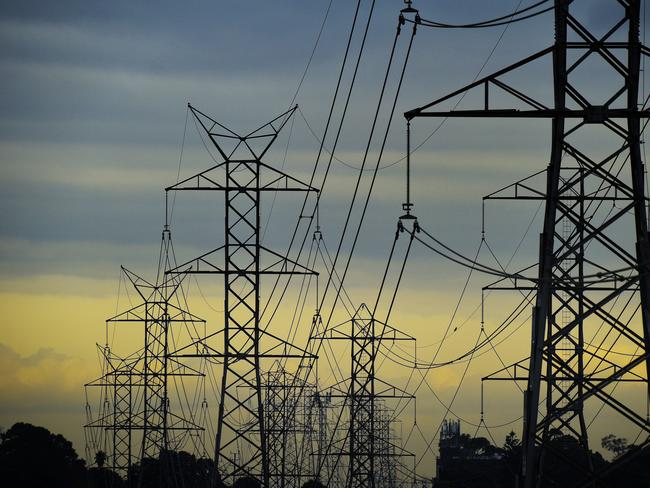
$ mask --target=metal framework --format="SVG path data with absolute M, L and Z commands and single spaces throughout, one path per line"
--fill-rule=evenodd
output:
M 165 276 L 164 271 L 171 268 L 171 234 L 166 224 L 162 237 L 157 284 L 153 284 L 125 268 L 121 270 L 137 292 L 142 302 L 106 320 L 107 325 L 142 323 L 144 335 L 144 348 L 125 359 L 118 358 L 109 351 L 107 347 L 101 348 L 106 367 L 105 375 L 85 386 L 105 388 L 107 396 L 113 396 L 113 411 L 111 416 L 105 415 L 87 425 L 88 428 L 101 428 L 112 431 L 112 469 L 122 477 L 127 477 L 133 458 L 133 431 L 142 431 L 139 459 L 160 459 L 162 454 L 170 449 L 170 432 L 202 430 L 196 423 L 169 411 L 168 379 L 173 376 L 203 376 L 203 373 L 169 356 L 169 344 L 170 328 L 174 323 L 193 324 L 205 324 L 204 320 L 188 312 L 179 305 L 185 301 L 181 289 L 184 275 Z M 162 464 L 160 486 L 176 486 L 170 466 Z
M 327 340 L 340 340 L 349 341 L 351 345 L 350 354 L 351 364 L 350 379 L 333 387 L 333 397 L 344 397 L 349 408 L 349 420 L 346 446 L 337 455 L 346 456 L 349 461 L 347 483 L 347 488 L 374 488 L 379 485 L 379 476 L 386 464 L 391 461 L 382 458 L 388 457 L 393 458 L 412 455 L 394 444 L 384 432 L 386 426 L 379 416 L 379 402 L 386 399 L 413 398 L 410 394 L 376 377 L 376 358 L 382 342 L 413 341 L 413 337 L 409 336 L 389 325 L 375 319 L 365 303 L 359 306 L 350 320 L 335 326 L 324 332 L 323 338 Z M 378 464 L 381 458 L 383 465 Z
M 292 408 L 295 410 L 297 406 L 296 390 L 292 388 L 294 377 L 281 368 L 266 373 L 266 380 L 263 385 L 265 402 L 264 410 L 267 439 L 267 445 L 269 468 L 269 486 L 284 488 L 288 483 L 292 486 L 296 476 L 296 450 L 295 437 L 297 426 L 295 417 L 290 415 Z
M 112 462 L 114 471 L 124 477 L 126 477 L 131 466 L 132 455 L 131 454 L 133 402 L 132 397 L 132 373 L 130 369 L 115 371 L 113 375 L 115 383 L 113 391 L 113 415 L 114 425 L 112 430 L 113 444 Z
M 124 268 L 124 272 L 143 302 L 109 319 L 109 323 L 141 323 L 144 329 L 144 349 L 142 357 L 143 399 L 142 424 L 143 433 L 141 453 L 141 459 L 159 459 L 161 452 L 169 450 L 169 429 L 201 429 L 188 419 L 182 419 L 169 411 L 168 381 L 170 376 L 201 376 L 201 372 L 194 370 L 174 359 L 170 359 L 169 342 L 170 328 L 174 323 L 191 324 L 205 324 L 205 320 L 192 314 L 179 306 L 184 300 L 181 296 L 181 286 L 185 276 L 181 275 L 164 275 L 164 271 L 171 268 L 170 255 L 171 237 L 169 229 L 166 225 L 162 235 L 159 276 L 156 285 Z
M 111 352 L 108 347 L 98 345 L 99 352 L 102 357 L 104 372 L 102 376 L 84 386 L 87 388 L 97 388 L 101 390 L 101 400 L 100 413 L 97 418 L 93 419 L 91 414 L 90 405 L 86 404 L 87 414 L 87 422 L 84 427 L 87 438 L 87 449 L 92 448 L 86 454 L 90 460 L 99 450 L 107 453 L 107 467 L 124 479 L 128 478 L 134 460 L 133 449 L 133 432 L 142 423 L 138 420 L 136 399 L 138 388 L 142 387 L 142 376 L 138 369 L 138 357 L 120 358 Z M 102 437 L 101 433 L 107 434 Z
M 386 488 L 397 488 L 398 484 L 398 441 L 394 428 L 394 410 L 381 402 L 377 402 L 375 407 L 376 421 L 375 425 L 377 438 L 376 449 L 378 456 L 378 467 L 376 467 L 377 477 L 377 487 Z
M 330 462 L 330 456 L 326 455 L 330 430 L 328 420 L 328 411 L 332 408 L 331 395 L 321 392 L 316 387 L 313 392 L 308 394 L 304 407 L 303 417 L 306 430 L 302 453 L 303 456 L 309 458 L 302 461 L 307 463 L 309 467 L 309 473 L 314 477 L 324 478 L 331 475 L 333 468 Z
M 260 297 L 262 276 L 270 275 L 317 274 L 312 271 L 263 246 L 260 232 L 261 197 L 264 192 L 318 191 L 261 161 L 298 106 L 294 107 L 248 134 L 238 134 L 190 105 L 189 109 L 212 143 L 223 162 L 169 187 L 166 191 L 217 191 L 225 193 L 225 244 L 170 271 L 170 273 L 222 274 L 224 278 L 224 329 L 200 341 L 206 352 L 192 353 L 198 344 L 192 344 L 175 352 L 175 356 L 213 357 L 223 361 L 215 457 L 218 472 L 224 481 L 250 476 L 260 481 L 265 488 L 269 486 L 269 455 L 262 394 L 261 359 L 302 358 L 309 354 L 260 327 Z M 221 334 L 223 338 L 223 350 L 217 350 L 209 346 L 207 340 Z
M 316 472 L 312 467 L 313 458 L 318 452 L 314 452 L 313 437 L 320 436 L 318 429 L 321 423 L 322 405 L 315 399 L 320 399 L 316 386 L 305 382 L 296 375 L 289 373 L 280 363 L 276 363 L 274 368 L 265 374 L 265 380 L 262 386 L 264 394 L 264 409 L 269 465 L 269 486 L 281 488 L 292 487 L 299 488 L 306 479 L 312 478 Z M 318 418 L 318 424 L 312 425 L 314 417 Z
M 650 53 L 639 41 L 639 0 L 612 0 L 612 9 L 617 5 L 619 12 L 609 20 L 610 27 L 601 34 L 594 33 L 574 10 L 581 1 L 555 0 L 555 41 L 554 45 L 442 98 L 404 114 L 408 121 L 421 117 L 478 117 L 549 118 L 553 127 L 549 168 L 486 197 L 490 199 L 544 200 L 545 204 L 543 231 L 541 235 L 537 277 L 528 284 L 506 278 L 488 288 L 537 291 L 532 314 L 532 344 L 530 357 L 485 378 L 525 380 L 522 475 L 525 488 L 559 482 L 543 463 L 550 453 L 580 475 L 583 486 L 607 486 L 606 478 L 631 456 L 622 456 L 603 471 L 592 466 L 585 409 L 587 403 L 603 406 L 641 431 L 641 450 L 649 446 L 650 422 L 646 416 L 617 398 L 616 385 L 625 382 L 645 384 L 642 402 L 647 401 L 650 364 L 650 258 L 643 165 L 640 146 L 641 120 L 650 115 L 644 104 L 639 106 L 639 80 L 641 57 Z M 508 78 L 532 63 L 551 57 L 554 99 L 547 103 L 514 87 Z M 483 89 L 482 108 L 439 112 L 436 106 L 456 96 Z M 566 459 L 551 441 L 557 432 L 576 438 L 586 453 L 584 460 Z M 608 89 L 590 90 L 595 77 L 607 82 Z

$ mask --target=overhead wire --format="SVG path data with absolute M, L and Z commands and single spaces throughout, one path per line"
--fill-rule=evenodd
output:
M 304 114 L 301 113 L 301 115 L 305 120 L 305 122 L 307 122 L 305 116 L 304 118 Z M 379 166 L 379 162 L 378 160 L 378 164 Z M 344 275 L 345 277 L 345 273 L 344 271 Z M 347 272 L 347 267 L 346 270 Z M 412 240 L 411 241 L 412 243 Z
M 353 87 L 356 79 L 361 58 L 365 46 L 375 4 L 373 0 L 369 11 L 368 16 L 348 92 L 344 105 L 338 129 L 335 137 L 333 149 L 331 153 L 333 155 L 335 149 L 339 138 L 348 108 Z M 344 70 L 346 66 L 347 59 L 350 49 L 352 37 L 358 16 L 360 4 L 358 0 L 355 11 L 353 23 L 348 40 L 344 57 L 327 121 L 325 134 L 330 125 L 334 108 L 338 95 Z M 318 203 L 321 197 L 323 188 L 331 167 L 332 157 L 329 158 L 321 186 L 321 192 L 317 195 L 314 210 L 311 214 L 307 216 L 308 220 L 307 227 L 298 251 L 298 256 L 296 262 L 301 254 L 310 228 L 318 209 Z M 267 327 L 273 318 L 283 297 L 287 290 L 290 279 L 288 279 L 278 301 L 267 322 Z M 320 146 L 310 180 L 310 186 L 316 175 L 324 143 Z M 288 256 L 298 232 L 300 224 L 300 218 L 291 237 L 287 252 Z M 264 316 L 279 282 L 276 278 L 272 291 L 262 312 Z M 299 215 L 303 217 L 307 201 L 308 194 L 306 195 L 301 208 Z M 308 361 L 307 375 L 311 369 L 314 363 Z M 331 280 L 331 274 L 328 278 L 329 283 Z
M 323 153 L 324 141 L 329 131 L 342 82 L 356 27 L 362 0 L 357 0 L 352 23 L 348 37 L 344 54 L 326 122 L 323 139 L 319 147 L 308 185 L 313 186 Z M 317 195 L 313 210 L 306 216 L 305 212 L 309 198 L 309 192 L 304 196 L 299 213 L 299 217 L 294 227 L 284 259 L 289 257 L 292 248 L 297 238 L 303 217 L 307 217 L 307 225 L 303 236 L 298 248 L 294 262 L 298 262 L 302 253 L 314 219 L 317 214 L 318 204 L 322 194 L 324 185 L 327 180 L 331 166 L 333 155 L 336 147 L 330 152 L 331 156 L 320 184 L 320 191 Z M 342 111 L 339 124 L 339 133 L 347 112 L 349 99 L 356 80 L 359 63 L 364 50 L 367 33 L 370 24 L 369 19 L 365 27 L 363 39 L 361 44 L 348 90 L 347 100 Z M 280 282 L 279 275 L 275 280 L 266 303 L 263 308 L 260 316 L 265 317 Z M 290 275 L 282 290 L 271 315 L 271 319 L 267 320 L 267 326 L 277 311 L 288 288 L 291 277 Z
M 300 288 L 298 292 L 298 306 L 294 308 L 289 328 L 288 337 L 289 343 L 293 344 L 298 330 L 298 326 L 301 322 L 302 316 L 306 305 L 307 297 L 309 293 L 312 280 L 314 276 L 310 274 L 303 274 L 301 281 Z M 313 238 L 306 261 L 308 269 L 316 269 L 315 265 L 317 257 L 314 251 L 314 244 L 315 240 Z M 305 290 L 305 281 L 308 283 Z M 312 254 L 314 255 L 313 260 L 312 259 Z M 300 304 L 302 298 L 302 306 Z M 318 277 L 315 278 L 317 281 Z
M 391 124 L 400 90 L 404 77 L 417 27 L 414 25 L 405 56 L 404 61 L 395 94 L 379 154 L 377 160 L 376 169 L 380 165 Z M 366 162 L 385 91 L 398 39 L 401 30 L 402 16 L 400 21 L 393 44 L 377 107 L 373 120 L 362 162 L 364 168 Z M 375 169 L 367 194 L 356 231 L 341 278 L 341 285 L 343 285 L 360 233 L 377 173 Z M 363 172 L 359 172 L 352 198 L 334 259 L 334 269 L 336 267 L 344 239 L 358 191 Z M 329 327 L 333 316 L 334 310 L 341 294 L 341 287 L 338 287 L 325 326 L 325 331 Z M 327 290 L 332 280 L 328 279 L 321 303 L 325 300 Z M 322 341 L 318 342 L 317 351 L 321 348 Z
M 384 321 L 384 324 L 383 328 L 385 329 L 390 322 L 390 317 L 394 306 L 396 301 L 397 296 L 408 260 L 411 251 L 414 238 L 416 232 L 415 230 L 410 233 L 410 237 L 408 243 L 398 275 L 396 283 L 394 289 Z M 383 329 L 381 335 L 383 337 Z
M 506 23 L 504 28 L 479 69 L 473 78 L 472 83 L 477 80 L 491 59 L 502 40 L 510 24 Z M 427 143 L 448 121 L 449 117 L 444 117 L 428 136 L 427 136 L 411 150 L 409 154 L 413 155 Z M 322 144 L 324 139 L 319 137 L 299 107 L 299 112 L 309 131 L 316 141 Z M 372 169 L 362 169 L 351 163 L 334 156 L 334 160 L 349 168 L 359 171 L 369 171 Z M 379 170 L 387 169 L 400 163 L 406 160 L 406 155 L 391 162 L 380 166 Z M 467 92 L 464 92 L 455 103 L 451 110 L 455 110 L 465 98 Z M 519 1 L 514 11 L 518 11 L 523 0 Z M 329 151 L 325 147 L 325 151 Z
M 365 166 L 370 146 L 372 140 L 388 79 L 396 47 L 402 21 L 401 17 L 398 27 L 389 58 L 388 65 L 382 86 L 379 99 L 373 120 L 364 156 L 362 165 Z M 377 172 L 375 171 L 360 219 L 347 262 L 342 275 L 340 285 L 337 289 L 333 304 L 324 329 L 327 330 L 333 315 L 334 310 L 341 294 L 341 289 L 344 283 L 354 249 L 359 235 L 359 231 L 362 225 L 374 182 Z M 392 118 L 403 79 L 416 30 L 414 25 L 414 27 L 405 57 L 404 63 L 396 91 L 395 97 L 387 124 L 381 150 L 377 162 L 377 166 L 379 166 L 390 127 L 390 122 Z M 355 187 L 343 229 L 335 255 L 333 262 L 333 268 L 335 269 L 339 258 L 345 234 L 349 224 L 351 215 L 359 188 L 362 172 L 360 172 Z M 331 274 L 327 282 L 319 308 L 321 309 L 327 295 L 327 291 L 332 281 L 331 282 Z M 322 340 L 318 342 L 317 351 L 321 348 Z M 370 8 L 374 9 L 374 0 Z
M 289 107 L 293 106 L 296 99 L 301 89 L 315 55 L 317 49 L 326 24 L 330 11 L 332 6 L 333 0 L 330 0 L 328 4 L 324 15 L 317 35 L 311 52 L 296 89 L 289 104 Z
M 433 437 L 430 442 L 431 445 L 442 427 L 444 420 L 449 413 L 457 397 L 463 383 L 468 373 L 471 362 L 472 356 L 470 356 L 470 361 L 468 361 L 463 372 L 449 404 L 445 408 L 445 413 L 443 414 L 443 418 L 435 432 Z M 416 464 L 416 469 L 419 464 L 425 458 L 421 457 L 419 461 Z M 478 342 L 480 339 L 480 333 L 478 334 L 476 343 L 478 346 Z M 423 372 L 419 371 L 424 380 L 426 376 Z M 427 386 L 431 387 L 430 386 L 427 381 Z M 433 392 L 432 388 L 429 389 Z
M 478 357 L 490 351 L 485 351 L 479 352 L 507 330 L 526 310 L 525 306 L 531 303 L 531 296 L 533 292 L 532 289 L 520 302 L 512 312 L 498 325 L 494 331 L 487 335 L 485 340 L 480 342 L 478 346 L 473 347 L 449 360 L 437 362 L 435 360 L 428 362 L 418 362 L 416 358 L 400 355 L 394 351 L 390 350 L 386 353 L 380 350 L 380 354 L 385 354 L 390 361 L 398 365 L 412 369 L 423 370 L 431 370 L 455 364 L 466 362 L 467 358 L 473 356 Z M 495 345 L 500 345 L 530 319 L 532 315 L 528 314 L 521 323 L 504 338 Z
M 429 27 L 455 29 L 460 29 L 483 28 L 507 25 L 530 19 L 538 16 L 553 10 L 554 6 L 548 7 L 524 16 L 523 14 L 551 0 L 542 0 L 522 9 L 517 9 L 513 12 L 502 16 L 483 21 L 461 24 L 452 24 L 424 19 L 421 19 L 422 25 Z
M 308 124 L 308 123 L 301 110 L 300 113 L 302 118 L 303 116 L 303 118 L 307 124 Z M 487 59 L 486 62 L 485 64 L 487 64 Z M 311 130 L 311 127 L 308 128 Z M 494 52 L 494 48 L 493 50 L 492 52 Z M 489 55 L 491 56 L 492 53 Z M 499 40 L 500 42 L 500 39 Z M 498 43 L 497 44 L 498 46 Z M 496 46 L 495 47 L 496 49 Z M 313 134 L 313 131 L 312 132 Z
M 373 0 L 369 10 L 360 46 L 347 94 L 345 100 L 342 113 L 334 141 L 334 151 L 338 143 L 340 137 L 359 68 L 374 10 L 375 0 Z M 352 28 L 349 35 L 345 53 L 338 80 L 327 121 L 326 128 L 329 126 L 340 87 L 342 78 L 350 48 L 355 27 L 359 12 L 360 0 L 356 8 Z M 317 196 L 313 211 L 307 216 L 308 222 L 306 230 L 295 261 L 297 262 L 302 252 L 310 229 L 314 219 L 318 214 L 318 207 L 324 185 L 331 167 L 333 154 L 332 152 L 325 171 L 320 190 Z M 266 322 L 266 328 L 270 324 L 277 312 L 291 280 L 290 274 L 274 308 Z M 270 304 L 280 279 L 276 279 L 268 299 L 260 315 L 265 317 L 266 311 Z M 319 149 L 309 185 L 313 183 L 322 153 L 323 144 Z M 300 218 L 294 229 L 287 251 L 287 258 L 296 237 L 300 224 Z M 303 216 L 307 201 L 308 195 L 306 195 L 299 215 Z M 334 265 L 328 276 L 328 284 L 332 282 L 332 275 L 335 271 Z M 312 365 L 310 360 L 306 375 L 310 373 Z M 338 362 L 334 361 L 335 367 L 339 368 Z M 321 304 L 317 305 L 317 310 L 321 310 Z M 311 337 L 313 331 L 309 331 Z
M 366 158 L 368 152 L 371 139 L 374 132 L 386 85 L 392 64 L 398 37 L 400 32 L 401 19 L 400 20 L 391 51 L 387 68 L 376 112 L 374 117 L 368 144 L 366 150 Z M 342 233 L 333 262 L 333 270 L 336 270 L 336 265 L 346 231 L 349 223 L 352 210 L 357 193 L 359 188 L 360 178 L 358 178 L 355 188 Z M 362 41 L 362 48 L 365 44 L 365 41 L 367 37 L 368 30 L 374 9 L 375 4 L 374 0 L 371 4 L 367 22 Z M 323 293 L 323 297 L 318 307 L 321 310 L 327 293 L 327 291 L 332 283 L 333 273 L 330 273 Z M 335 302 L 337 302 L 341 292 L 341 288 L 345 279 L 345 271 L 340 279 L 340 286 L 337 287 Z M 356 63 L 353 78 L 355 80 L 358 69 L 360 60 L 360 56 L 359 56 Z M 350 89 L 344 106 L 344 111 L 346 111 L 350 100 L 351 91 Z M 340 123 L 335 139 L 335 147 L 341 132 L 342 123 Z M 324 339 L 320 339 L 317 343 L 317 353 L 322 345 Z M 402 72 L 402 76 L 400 80 L 400 86 L 408 58 L 407 55 Z M 324 329 L 327 330 L 332 316 L 331 312 Z M 415 31 L 415 29 L 409 45 L 409 53 Z M 311 363 L 308 363 L 307 374 L 311 368 Z M 332 159 L 331 157 L 328 166 L 328 172 L 331 165 Z M 335 307 L 335 304 L 332 308 L 332 311 Z M 317 198 L 320 198 L 321 193 Z M 360 55 L 362 50 L 360 48 Z
M 180 177 L 183 158 L 185 144 L 187 132 L 188 119 L 189 115 L 189 106 L 187 106 L 186 109 L 185 119 L 180 151 L 177 171 L 176 182 L 177 184 L 180 180 Z M 167 221 L 171 223 L 173 219 L 173 213 L 175 205 L 176 197 L 176 192 L 174 192 L 170 210 L 170 215 L 165 217 Z
M 384 151 L 396 105 L 406 70 L 416 31 L 416 25 L 414 25 L 405 56 L 404 61 L 390 112 L 388 118 L 384 135 L 377 159 L 377 163 L 369 186 L 356 230 L 341 278 L 342 283 L 345 280 L 361 231 L 374 185 L 376 180 L 377 172 Z M 380 111 L 383 98 L 400 30 L 398 25 L 398 29 L 393 45 L 377 108 L 374 115 L 370 133 L 362 161 L 362 167 L 365 167 L 375 129 Z M 336 267 L 343 243 L 361 181 L 361 177 L 362 173 L 360 171 L 355 187 L 351 203 L 350 203 L 345 222 L 334 259 L 334 266 Z M 340 287 L 336 293 L 331 307 L 332 311 L 329 315 L 326 325 L 327 329 L 340 295 Z M 327 289 L 327 284 L 321 302 L 322 304 L 325 300 Z
M 505 28 L 494 47 L 483 66 L 477 75 L 476 78 L 478 78 L 478 77 L 482 71 L 492 55 L 499 43 L 505 33 L 505 30 L 507 30 L 508 26 L 507 24 Z M 463 94 L 463 97 L 461 97 L 461 99 L 457 101 L 456 106 L 458 106 L 462 100 L 462 98 L 464 98 L 465 94 Z M 434 133 L 444 124 L 445 120 L 442 121 L 442 122 L 434 132 Z M 426 375 L 421 372 L 420 372 L 424 379 L 426 380 Z M 462 383 L 462 379 L 460 383 L 459 384 L 459 388 Z M 521 1 L 520 1 L 517 8 L 518 8 L 521 3 Z M 468 368 L 469 366 L 470 360 L 469 362 L 468 360 Z M 467 367 L 465 371 L 466 373 L 467 369 Z M 410 378 L 409 376 L 409 380 L 410 382 Z M 516 421 L 520 419 L 515 420 Z M 415 422 L 414 425 L 416 425 Z M 443 342 L 442 340 L 441 343 Z M 449 408 L 448 411 L 449 413 Z M 431 137 L 430 135 L 429 137 Z M 476 261 L 475 259 L 474 261 Z M 429 384 L 428 386 L 430 386 Z M 423 459 L 422 457 L 421 459 Z M 433 136 L 433 133 L 432 134 Z M 471 274 L 471 271 L 470 272 Z M 444 338 L 443 339 L 444 341 Z M 435 392 L 434 393 L 435 395 Z M 455 396 L 454 397 L 455 399 Z M 451 404 L 450 405 L 451 407 Z

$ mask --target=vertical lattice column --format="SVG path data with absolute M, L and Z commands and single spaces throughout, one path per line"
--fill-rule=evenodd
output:
M 113 439 L 112 446 L 112 469 L 119 475 L 125 479 L 128 475 L 132 460 L 131 446 L 132 444 L 132 422 L 133 414 L 132 391 L 132 372 L 128 370 L 117 370 L 112 375 L 114 380 L 113 391 L 113 411 L 112 434 Z
M 142 452 L 142 458 L 156 458 L 164 451 L 168 449 L 167 421 L 168 417 L 167 412 L 168 401 L 167 388 L 167 338 L 169 322 L 169 316 L 165 302 L 154 301 L 146 303 L 145 330 L 144 368 L 143 374 L 144 380 L 144 426 Z
M 349 408 L 349 419 L 347 437 L 347 444 L 342 451 L 333 455 L 343 455 L 348 458 L 347 488 L 374 488 L 377 484 L 377 480 L 380 469 L 379 459 L 387 455 L 395 458 L 412 455 L 400 449 L 395 452 L 387 449 L 385 443 L 389 441 L 382 431 L 377 414 L 377 404 L 383 399 L 414 398 L 400 389 L 376 377 L 375 367 L 378 351 L 383 342 L 402 341 L 413 341 L 414 339 L 389 325 L 376 320 L 366 305 L 362 304 L 355 312 L 350 321 L 335 326 L 323 333 L 322 338 L 332 340 L 344 340 L 350 342 L 350 378 L 345 390 L 341 384 L 336 388 L 339 392 L 331 396 L 343 396 Z M 380 460 L 385 464 L 386 460 Z
M 376 353 L 375 334 L 375 323 L 366 307 L 357 312 L 350 322 L 351 352 L 350 413 L 349 441 L 350 445 L 350 488 L 375 487 L 375 469 L 377 441 L 375 430 L 376 425 L 375 410 L 375 364 Z
M 297 446 L 292 444 L 295 427 L 294 417 L 289 417 L 288 412 L 293 402 L 291 387 L 292 378 L 287 379 L 287 373 L 280 368 L 273 371 L 268 372 L 264 386 L 265 398 L 265 424 L 267 431 L 267 445 L 269 468 L 269 482 L 271 487 L 284 488 L 289 480 L 293 481 L 290 471 L 294 468 L 287 461 L 287 454 Z

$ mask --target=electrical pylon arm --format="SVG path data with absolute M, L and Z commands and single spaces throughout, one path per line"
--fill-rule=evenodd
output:
M 260 245 L 259 247 L 260 259 L 260 268 L 258 272 L 261 275 L 283 275 L 287 274 L 306 275 L 318 275 L 319 273 L 304 266 L 278 253 Z M 168 275 L 199 274 L 224 274 L 226 271 L 223 263 L 225 259 L 223 251 L 226 246 L 221 246 L 200 256 L 184 263 L 166 272 Z M 242 245 L 243 248 L 247 247 L 252 248 L 256 246 L 252 244 L 247 245 Z M 248 271 L 248 269 L 242 269 L 242 271 Z
M 517 70 L 554 52 L 555 46 L 551 46 L 448 94 L 422 106 L 405 112 L 404 116 L 407 121 L 420 117 L 464 117 L 525 118 L 552 118 L 560 116 L 567 118 L 583 119 L 587 123 L 608 123 L 612 124 L 610 119 L 650 118 L 650 110 L 637 110 L 626 108 L 611 108 L 610 106 L 623 92 L 623 90 L 609 100 L 607 105 L 591 105 L 575 91 L 567 90 L 567 95 L 571 97 L 576 104 L 578 108 L 551 108 L 552 103 L 546 104 L 506 83 L 501 77 Z M 460 96 L 464 96 L 483 88 L 483 106 L 479 108 L 462 110 L 439 110 L 438 108 L 442 103 Z M 497 108 L 493 106 L 494 97 L 491 88 L 495 88 L 500 95 L 507 95 L 514 102 L 513 106 L 504 108 Z M 604 56 L 599 52 L 610 65 L 620 68 L 614 55 Z M 573 43 L 570 48 L 584 48 L 584 43 Z M 609 49 L 615 49 L 620 46 L 609 43 Z M 642 45 L 642 52 L 649 52 L 646 47 Z M 600 45 L 605 41 L 599 40 Z M 620 135 L 624 134 L 623 128 Z

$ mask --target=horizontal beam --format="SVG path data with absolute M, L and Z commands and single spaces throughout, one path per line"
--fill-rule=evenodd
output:
M 318 275 L 319 273 L 315 271 L 311 271 L 307 272 L 303 271 L 257 271 L 259 272 L 251 271 L 230 271 L 226 272 L 225 270 L 199 270 L 195 271 L 190 269 L 185 270 L 174 270 L 166 271 L 165 274 L 173 275 L 178 274 L 221 274 L 238 275 L 242 276 L 247 275 Z
M 221 358 L 242 359 L 259 358 L 263 359 L 268 358 L 274 359 L 289 358 L 287 359 L 296 358 L 301 358 L 318 359 L 318 356 L 311 354 L 267 354 L 263 353 L 257 354 L 215 353 L 211 353 L 177 354 L 171 353 L 171 357 L 178 358 Z
M 313 188 L 284 188 L 245 186 L 234 186 L 212 187 L 197 187 L 193 186 L 191 187 L 170 187 L 166 188 L 166 191 L 227 191 L 250 192 L 267 192 L 265 191 L 274 192 L 317 192 L 320 190 Z
M 568 195 L 556 197 L 556 200 L 565 201 L 604 201 L 617 202 L 626 201 L 630 202 L 635 200 L 633 198 L 625 197 L 609 197 L 587 196 Z M 483 197 L 483 200 L 523 200 L 540 201 L 547 200 L 547 196 L 531 196 L 533 195 L 525 196 L 493 196 L 490 195 Z M 650 200 L 647 196 L 645 200 Z
M 587 110 L 564 110 L 554 109 L 532 110 L 502 109 L 482 109 L 478 110 L 461 110 L 420 112 L 416 111 L 406 112 L 404 115 L 408 121 L 418 117 L 441 118 L 555 118 L 559 117 L 584 119 L 588 122 L 601 123 L 607 119 L 650 118 L 650 110 L 640 110 L 619 109 Z

